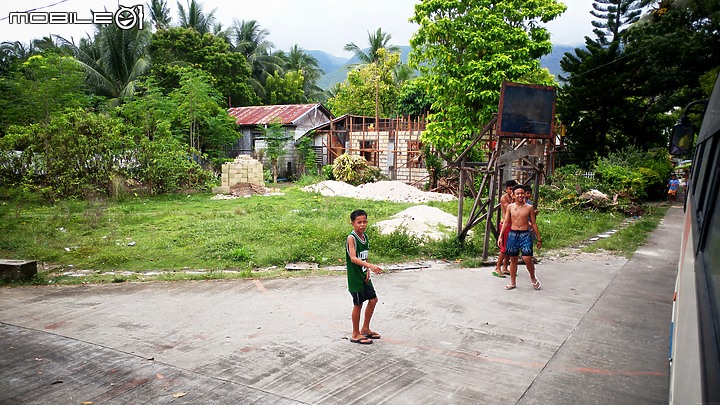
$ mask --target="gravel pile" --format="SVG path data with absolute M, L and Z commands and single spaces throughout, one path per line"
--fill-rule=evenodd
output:
M 422 203 L 432 201 L 452 201 L 457 200 L 455 196 L 447 194 L 432 192 L 426 192 L 401 182 L 397 181 L 382 181 L 363 184 L 357 187 L 351 185 L 343 182 L 328 180 L 309 186 L 302 188 L 303 191 L 314 192 L 318 192 L 325 196 L 341 196 L 360 199 L 380 200 L 409 203 Z

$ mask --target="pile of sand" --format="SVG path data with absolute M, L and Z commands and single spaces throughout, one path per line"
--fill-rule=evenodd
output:
M 401 182 L 397 181 L 382 181 L 363 184 L 357 187 L 351 185 L 343 182 L 328 180 L 309 186 L 302 188 L 303 191 L 314 192 L 318 192 L 325 196 L 340 196 L 360 199 L 379 200 L 410 203 L 422 203 L 432 201 L 453 201 L 457 198 L 452 195 L 433 192 L 426 192 Z
M 404 229 L 410 234 L 419 237 L 433 239 L 437 240 L 449 235 L 453 235 L 457 227 L 457 216 L 445 212 L 437 208 L 424 205 L 417 205 L 409 208 L 394 215 L 391 219 L 379 222 L 375 224 L 382 234 L 389 234 L 398 229 Z
M 433 192 L 426 192 L 398 181 L 382 181 L 364 184 L 355 187 L 347 183 L 329 180 L 305 187 L 301 190 L 309 192 L 318 192 L 325 196 L 341 196 L 360 199 L 379 200 L 407 203 L 422 203 L 432 201 L 455 201 L 456 197 L 452 195 Z M 423 205 L 418 205 L 407 209 L 395 215 L 391 219 L 373 224 L 384 234 L 388 234 L 400 228 L 405 229 L 408 233 L 422 238 L 435 239 L 441 239 L 445 236 L 453 234 L 457 226 L 457 216 L 445 212 L 439 209 Z

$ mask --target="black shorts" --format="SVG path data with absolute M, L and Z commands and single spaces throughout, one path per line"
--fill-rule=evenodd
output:
M 360 292 L 350 292 L 353 299 L 353 305 L 362 305 L 363 302 L 377 298 L 376 293 L 372 284 L 364 284 L 364 290 Z

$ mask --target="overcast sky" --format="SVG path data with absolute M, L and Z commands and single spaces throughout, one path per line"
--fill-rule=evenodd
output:
M 373 32 L 378 28 L 391 35 L 391 45 L 407 45 L 417 26 L 407 21 L 414 14 L 414 6 L 419 0 L 365 0 L 357 3 L 343 0 L 200 0 L 206 13 L 214 9 L 216 18 L 226 27 L 232 26 L 233 19 L 242 20 L 256 20 L 261 27 L 270 31 L 268 38 L 278 50 L 287 50 L 295 44 L 307 50 L 317 49 L 342 57 L 353 56 L 342 49 L 346 43 L 353 42 L 363 49 L 368 45 L 368 31 Z M 36 10 L 40 12 L 77 12 L 77 18 L 84 19 L 90 18 L 90 11 L 117 11 L 119 5 L 130 6 L 147 3 L 142 0 L 36 0 L 11 1 L 4 0 L 0 5 L 0 41 L 16 41 L 28 42 L 34 38 L 40 38 L 51 33 L 61 35 L 67 38 L 74 37 L 76 41 L 88 31 L 92 32 L 92 26 L 87 24 L 9 24 L 8 16 L 10 12 Z M 585 36 L 592 36 L 592 17 L 589 13 L 592 8 L 592 0 L 565 0 L 568 9 L 560 18 L 548 24 L 554 44 L 571 45 L 583 45 Z M 167 2 L 171 10 L 172 24 L 178 23 L 176 0 L 171 0 Z M 149 19 L 149 10 L 145 6 L 146 19 Z M 186 8 L 187 0 L 180 0 Z

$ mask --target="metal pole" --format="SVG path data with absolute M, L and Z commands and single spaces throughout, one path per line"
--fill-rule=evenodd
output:
M 458 216 L 457 235 L 459 236 L 462 230 L 463 224 L 463 210 L 464 194 L 464 190 L 465 174 L 463 168 L 465 163 L 464 159 L 459 162 L 460 163 L 459 167 L 460 173 L 459 179 L 458 202 Z

